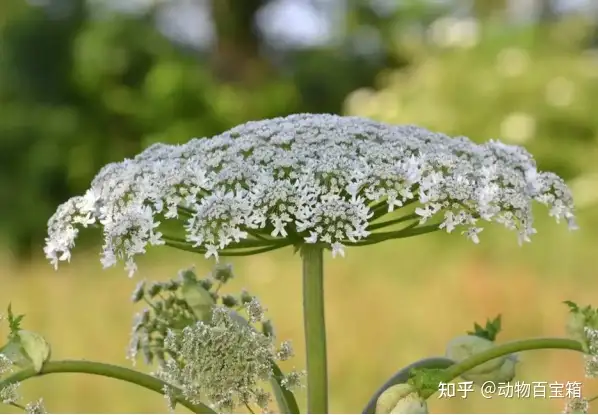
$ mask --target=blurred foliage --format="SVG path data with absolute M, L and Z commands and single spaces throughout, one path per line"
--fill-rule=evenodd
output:
M 379 75 L 377 89 L 365 88 L 357 90 L 348 97 L 345 108 L 348 113 L 395 123 L 418 124 L 453 135 L 464 135 L 478 141 L 496 138 L 508 143 L 524 145 L 536 158 L 541 169 L 555 171 L 568 180 L 579 178 L 574 184 L 574 189 L 587 194 L 579 194 L 581 205 L 589 205 L 598 202 L 598 181 L 594 175 L 598 170 L 595 160 L 598 155 L 598 118 L 594 115 L 598 102 L 598 52 L 589 48 L 594 29 L 586 20 L 578 18 L 563 19 L 550 24 L 517 26 L 507 26 L 503 23 L 481 25 L 472 20 L 444 18 L 436 21 L 424 36 L 404 37 L 401 51 L 411 57 L 413 64 L 403 69 L 385 70 Z

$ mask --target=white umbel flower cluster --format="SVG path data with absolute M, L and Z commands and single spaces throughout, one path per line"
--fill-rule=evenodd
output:
M 104 241 L 102 263 L 109 267 L 122 258 L 131 274 L 136 270 L 134 257 L 145 252 L 146 246 L 165 244 L 214 256 L 251 254 L 290 245 L 298 246 L 304 243 L 321 243 L 331 248 L 334 255 L 343 253 L 344 246 L 360 245 L 420 234 L 441 228 L 449 232 L 457 228 L 477 243 L 480 220 L 499 223 L 518 232 L 520 241 L 528 241 L 533 232 L 531 204 L 535 200 L 546 205 L 557 220 L 564 218 L 574 227 L 573 203 L 569 190 L 561 179 L 553 173 L 539 172 L 531 155 L 521 147 L 507 145 L 494 141 L 479 145 L 464 137 L 453 138 L 412 125 L 390 125 L 363 118 L 320 114 L 297 114 L 291 116 L 245 123 L 212 138 L 194 139 L 183 145 L 154 144 L 133 159 L 107 165 L 100 172 L 85 195 L 73 198 L 60 206 L 50 221 L 45 253 L 54 265 L 69 259 L 80 227 L 96 225 L 103 227 Z M 397 209 L 412 204 L 414 209 L 406 218 L 415 221 L 401 231 L 373 233 L 385 225 L 374 223 Z M 165 229 L 170 222 L 178 226 L 179 233 L 170 235 Z
M 196 404 L 207 401 L 219 412 L 229 413 L 236 407 L 243 404 L 257 406 L 265 412 L 271 400 L 270 393 L 260 387 L 262 382 L 267 382 L 273 374 L 272 367 L 274 361 L 288 360 L 293 355 L 285 353 L 289 350 L 285 342 L 278 351 L 271 337 L 259 332 L 244 321 L 235 319 L 226 307 L 215 307 L 212 320 L 210 323 L 199 322 L 187 327 L 180 332 L 169 331 L 164 342 L 165 348 L 175 355 L 177 359 L 168 358 L 159 368 L 156 376 L 168 383 L 179 387 L 187 399 Z M 300 376 L 297 372 L 292 372 L 290 379 Z

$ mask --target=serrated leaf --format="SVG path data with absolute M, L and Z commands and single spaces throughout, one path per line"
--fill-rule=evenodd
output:
M 300 412 L 297 402 L 293 393 L 282 385 L 282 381 L 284 377 L 283 373 L 275 362 L 272 363 L 273 374 L 270 381 L 280 413 L 291 414 L 299 414 Z
M 418 390 L 435 389 L 438 387 L 439 383 L 443 381 L 444 369 L 436 368 L 415 368 L 411 370 L 410 377 L 407 383 L 413 386 Z
M 181 287 L 181 291 L 183 298 L 197 319 L 205 322 L 210 320 L 212 316 L 212 309 L 215 304 L 214 300 L 208 291 L 201 286 L 201 284 L 190 279 L 185 279 Z
M 571 311 L 575 312 L 576 311 L 579 309 L 578 305 L 575 303 L 569 300 L 564 301 L 562 302 L 569 307 Z
M 23 319 L 26 315 L 17 315 L 16 317 L 12 311 L 12 306 L 9 302 L 7 313 L 7 317 L 9 325 L 10 333 L 9 337 L 10 336 L 12 336 L 16 334 L 20 329 L 20 324 Z
M 23 350 L 32 363 L 34 369 L 38 374 L 41 370 L 44 363 L 50 359 L 51 353 L 51 347 L 44 337 L 37 333 L 25 330 L 20 330 L 18 333 L 18 338 Z

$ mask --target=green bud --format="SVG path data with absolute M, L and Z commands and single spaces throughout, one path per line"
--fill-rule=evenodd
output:
M 216 280 L 221 282 L 224 284 L 234 277 L 232 270 L 232 264 L 217 264 L 214 268 L 212 272 L 212 277 Z
M 244 304 L 251 302 L 253 300 L 253 296 L 248 293 L 247 291 L 243 290 L 242 291 L 240 297 L 241 302 Z
M 494 342 L 474 335 L 465 335 L 463 336 L 459 336 L 451 340 L 447 346 L 446 353 L 446 357 L 457 362 L 462 361 L 474 355 L 493 348 L 494 346 Z M 467 372 L 467 375 L 472 375 L 490 372 L 497 370 L 502 366 L 507 358 L 503 356 L 484 363 L 474 368 Z
M 193 268 L 189 268 L 189 269 L 179 271 L 179 276 L 183 283 L 186 282 L 197 282 L 197 277 L 195 273 Z
M 222 296 L 222 304 L 227 307 L 231 308 L 236 306 L 238 305 L 238 301 L 234 296 L 230 295 L 226 295 Z
M 150 313 L 148 309 L 144 309 L 142 312 L 141 323 L 142 325 L 146 325 L 149 323 L 150 319 Z
M 164 289 L 168 291 L 173 292 L 177 290 L 180 286 L 180 283 L 171 279 L 163 284 Z
M 209 278 L 204 278 L 206 279 L 201 279 L 199 282 L 202 287 L 206 290 L 209 291 L 213 286 L 213 280 Z
M 384 391 L 377 400 L 375 414 L 428 414 L 427 403 L 419 395 L 414 386 L 407 384 L 398 384 L 392 386 Z
M 147 292 L 148 296 L 151 298 L 153 298 L 161 292 L 163 287 L 161 283 L 158 283 L 154 282 L 148 287 Z
M 262 322 L 262 333 L 267 336 L 274 337 L 275 334 L 273 325 L 271 321 L 269 320 Z
M 131 300 L 134 304 L 138 302 L 142 299 L 144 295 L 145 285 L 145 281 L 140 281 L 142 282 L 138 283 L 132 295 Z

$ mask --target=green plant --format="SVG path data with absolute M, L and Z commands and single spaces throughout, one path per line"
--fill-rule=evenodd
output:
M 372 244 L 444 230 L 450 233 L 456 229 L 477 244 L 482 222 L 495 222 L 517 231 L 520 243 L 529 241 L 534 232 L 531 205 L 534 200 L 547 206 L 557 220 L 564 218 L 572 230 L 576 228 L 569 189 L 557 175 L 538 171 L 532 157 L 522 148 L 494 141 L 479 146 L 464 138 L 452 138 L 417 127 L 388 125 L 357 117 L 301 114 L 244 124 L 215 137 L 193 140 L 182 146 L 153 145 L 134 159 L 108 165 L 96 176 L 89 191 L 62 204 L 50 221 L 45 253 L 54 265 L 69 259 L 79 227 L 100 226 L 104 236 L 102 263 L 108 267 L 123 259 L 130 276 L 136 272 L 135 256 L 145 253 L 148 245 L 162 245 L 202 254 L 207 258 L 258 254 L 289 246 L 301 254 L 303 266 L 303 301 L 307 359 L 307 410 L 311 413 L 328 413 L 328 386 L 323 281 L 323 251 L 331 250 L 333 256 L 345 254 L 345 248 Z M 282 372 L 276 363 L 292 356 L 290 343 L 275 344 L 276 336 L 258 299 L 246 292 L 223 295 L 220 291 L 232 277 L 231 267 L 218 265 L 208 279 L 198 279 L 192 270 L 182 271 L 177 279 L 161 283 L 141 283 L 133 294 L 133 302 L 145 301 L 150 306 L 135 319 L 130 350 L 133 357 L 140 350 L 149 364 L 155 360 L 159 369 L 151 376 L 127 369 L 95 362 L 49 361 L 49 347 L 41 335 L 22 335 L 20 320 L 9 313 L 10 341 L 33 366 L 2 381 L 0 388 L 14 392 L 16 383 L 37 375 L 61 372 L 93 373 L 132 382 L 164 394 L 172 408 L 177 402 L 196 413 L 227 412 L 241 405 L 266 411 L 273 393 L 281 412 L 298 413 L 299 407 L 291 390 L 301 384 L 303 371 Z M 587 375 L 596 376 L 598 312 L 569 303 L 575 324 L 571 330 L 576 339 L 531 339 L 500 345 L 494 343 L 502 325 L 499 317 L 450 342 L 445 358 L 424 359 L 401 370 L 376 392 L 363 412 L 396 413 L 428 411 L 425 401 L 442 386 L 460 376 L 472 383 L 510 381 L 514 378 L 518 351 L 554 348 L 582 351 L 587 359 Z M 272 393 L 263 388 L 263 381 L 270 381 Z

